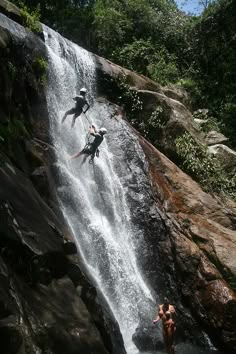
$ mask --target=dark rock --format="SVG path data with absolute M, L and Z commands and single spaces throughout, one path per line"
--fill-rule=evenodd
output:
M 178 354 L 215 354 L 219 354 L 221 353 L 214 348 L 210 349 L 206 349 L 203 347 L 199 347 L 195 346 L 190 343 L 186 342 L 187 343 L 180 343 L 175 346 L 175 353 Z
M 6 352 L 1 351 L 5 354 L 21 351 L 25 354 L 33 354 L 38 352 L 49 353 L 107 353 L 102 339 L 96 327 L 103 332 L 104 341 L 113 349 L 113 343 L 119 343 L 120 347 L 110 351 L 116 353 L 123 353 L 123 344 L 118 325 L 111 318 L 108 326 L 104 327 L 104 315 L 95 295 L 89 299 L 92 314 L 96 313 L 96 326 L 79 294 L 70 280 L 66 278 L 67 274 L 71 274 L 65 253 L 75 254 L 76 250 L 75 244 L 71 241 L 64 245 L 64 239 L 72 239 L 67 230 L 66 238 L 64 233 L 66 229 L 62 218 L 57 216 L 48 205 L 54 204 L 47 200 L 53 197 L 53 186 L 55 182 L 50 174 L 50 165 L 54 160 L 54 153 L 53 148 L 49 143 L 47 106 L 43 88 L 38 83 L 32 64 L 37 57 L 46 57 L 46 49 L 41 40 L 26 30 L 24 39 L 13 36 L 6 28 L 1 28 L 0 61 L 2 69 L 0 76 L 0 89 L 1 123 L 8 125 L 10 111 L 8 107 L 17 108 L 17 116 L 27 130 L 24 146 L 21 139 L 14 141 L 8 140 L 8 145 L 3 145 L 4 154 L 0 155 L 0 245 L 3 265 L 0 280 L 0 313 L 6 324 L 2 325 L 2 333 L 6 334 L 3 342 Z M 74 282 L 79 281 L 83 286 L 83 292 L 94 287 L 86 282 L 84 274 L 80 272 L 80 276 L 76 275 L 71 276 Z M 17 76 L 13 86 L 8 66 L 9 61 Z M 4 319 L 12 316 L 17 320 L 11 326 Z M 54 202 L 55 211 L 59 206 Z M 64 276 L 64 281 L 56 280 Z M 114 340 L 110 338 L 112 334 L 114 330 Z M 7 149 L 12 142 L 11 150 Z M 10 338 L 14 334 L 15 340 Z M 21 154 L 18 158 L 16 152 Z M 51 188 L 49 197 L 49 184 Z M 9 30 L 11 25 L 9 20 Z
M 0 47 L 3 49 L 7 50 L 8 44 L 9 46 L 10 38 L 10 37 L 6 31 L 0 27 Z
M 234 212 L 209 195 L 203 192 L 197 184 L 180 170 L 170 161 L 142 138 L 139 139 L 149 162 L 149 170 L 152 182 L 152 186 L 156 202 L 160 206 L 162 213 L 168 217 L 168 232 L 166 232 L 166 238 L 156 251 L 155 259 L 161 257 L 164 274 L 168 274 L 165 280 L 175 304 L 179 303 L 179 293 L 182 295 L 192 312 L 211 336 L 213 342 L 219 345 L 223 343 L 228 352 L 232 354 L 235 350 L 236 328 L 231 324 L 235 321 L 236 295 L 230 284 L 225 281 L 229 279 L 235 279 L 235 259 L 233 255 L 236 251 L 235 246 L 235 235 Z M 188 322 L 192 322 L 191 318 L 187 319 L 186 313 L 181 312 L 181 319 L 176 326 L 182 330 L 186 331 Z M 231 321 L 228 312 L 231 307 Z M 177 305 L 180 313 L 181 305 Z
M 77 253 L 77 248 L 75 242 L 70 241 L 66 241 L 65 243 L 64 241 L 63 247 L 64 253 L 67 255 L 72 255 Z
M 85 302 L 87 307 L 92 315 L 92 317 L 103 339 L 107 349 L 109 353 L 120 354 L 126 354 L 124 347 L 123 339 L 120 332 L 119 326 L 107 302 L 104 298 L 102 294 L 100 294 L 99 290 L 94 288 L 95 287 L 90 286 L 90 288 L 86 287 L 87 288 L 82 288 L 81 299 Z M 93 305 L 96 304 L 96 306 Z
M 23 339 L 19 329 L 16 327 L 20 325 L 18 324 L 11 324 L 10 320 L 6 320 L 5 319 L 4 324 L 0 322 L 0 328 L 1 348 L 1 353 L 4 354 L 14 354 L 19 352 L 21 348 L 23 341 Z
M 39 167 L 38 167 L 33 171 L 31 175 L 31 179 L 35 187 L 40 194 L 44 199 L 44 200 L 48 200 L 48 199 L 50 195 L 48 178 L 48 174 L 45 166 L 41 166 Z
M 80 352 L 89 353 L 107 353 L 107 352 L 102 343 L 98 332 L 94 326 L 91 318 L 85 306 L 77 294 L 71 282 L 65 278 L 52 283 L 50 287 L 46 288 L 41 286 L 37 292 L 38 296 L 36 301 L 31 302 L 31 306 L 37 317 L 37 321 L 47 321 L 47 326 L 49 330 L 47 334 L 47 341 L 44 342 L 54 353 L 76 353 Z M 41 307 L 41 303 L 45 304 L 44 310 Z M 55 303 L 55 297 L 57 300 Z
M 55 166 L 47 167 L 54 161 L 53 148 L 49 147 L 48 118 L 45 95 L 32 66 L 33 60 L 39 56 L 47 59 L 44 43 L 32 33 L 27 32 L 24 38 L 15 38 L 8 30 L 0 29 L 0 62 L 2 70 L 0 74 L 0 90 L 1 124 L 9 124 L 11 109 L 16 108 L 16 113 L 28 133 L 14 141 L 15 148 L 22 145 L 22 140 L 27 140 L 25 149 L 21 151 L 29 165 L 23 166 L 23 159 L 18 160 L 12 146 L 4 145 L 0 163 L 0 222 L 1 272 L 0 311 L 6 343 L 10 343 L 9 335 L 14 335 L 16 340 L 12 348 L 30 354 L 41 351 L 45 353 L 113 353 L 120 354 L 125 352 L 119 327 L 106 301 L 88 280 L 88 275 L 82 272 L 81 260 L 75 264 L 65 257 L 64 236 L 65 225 L 38 193 L 28 178 L 32 173 L 36 184 L 43 180 L 42 185 L 51 183 L 51 193 L 57 181 Z M 124 188 L 130 186 L 127 199 L 133 210 L 132 220 L 145 236 L 145 240 L 139 243 L 138 231 L 136 241 L 142 252 L 139 264 L 155 294 L 163 295 L 167 292 L 178 309 L 178 336 L 197 342 L 202 340 L 201 328 L 205 329 L 216 343 L 224 345 L 228 353 L 235 351 L 236 330 L 232 325 L 235 321 L 236 295 L 232 289 L 235 277 L 235 211 L 203 192 L 200 187 L 146 141 L 134 130 L 133 141 L 129 130 L 126 142 L 126 158 L 121 161 L 127 164 L 127 171 L 132 171 L 131 177 L 122 176 Z M 161 106 L 163 113 L 162 128 L 154 130 L 159 139 L 160 148 L 170 156 L 175 155 L 174 138 L 188 131 L 200 142 L 202 138 L 194 124 L 191 113 L 178 100 L 166 96 L 159 84 L 117 66 L 101 58 L 97 58 L 98 92 L 110 99 L 116 96 L 116 82 L 109 79 L 125 74 L 130 85 L 137 90 L 144 103 L 144 110 L 138 118 L 146 123 L 155 109 Z M 157 347 L 161 342 L 159 334 L 153 339 L 147 327 L 143 325 L 136 332 L 134 339 L 140 348 L 150 348 L 155 341 Z M 110 120 L 119 142 L 113 142 L 114 154 L 123 157 L 119 141 L 124 141 L 124 123 L 119 131 Z M 9 60 L 18 76 L 13 85 L 8 64 Z M 140 195 L 144 199 L 141 206 Z M 138 138 L 143 150 L 137 143 Z
M 36 254 L 42 254 L 48 252 L 62 252 L 62 239 L 58 230 L 61 228 L 61 223 L 35 190 L 32 184 L 24 175 L 24 174 L 11 164 L 9 160 L 2 155 L 1 157 L 0 180 L 0 208 L 1 228 L 4 233 L 5 241 L 4 241 L 7 245 L 9 239 L 25 245 Z M 54 230 L 50 225 L 57 225 Z
M 154 324 L 151 326 L 146 326 L 144 325 L 137 328 L 132 338 L 133 341 L 139 350 L 144 351 L 164 350 L 164 344 L 163 339 L 162 332 L 159 326 Z
M 23 345 L 25 354 L 36 353 L 36 348 L 40 348 L 41 352 L 62 353 L 74 354 L 79 352 L 105 354 L 107 352 L 101 340 L 99 333 L 95 327 L 88 311 L 76 292 L 74 287 L 69 279 L 65 278 L 59 280 L 55 280 L 49 285 L 39 285 L 32 289 L 15 277 L 11 277 L 11 288 L 7 287 L 10 285 L 7 281 L 6 274 L 1 274 L 1 285 L 0 302 L 4 301 L 5 307 L 13 314 L 9 315 L 5 310 L 4 319 L 0 319 L 1 353 L 5 354 L 12 353 L 16 353 Z
M 23 21 L 21 16 L 20 11 L 18 7 L 12 3 L 6 0 L 0 0 L 0 12 L 4 14 L 11 19 L 21 24 L 23 24 Z

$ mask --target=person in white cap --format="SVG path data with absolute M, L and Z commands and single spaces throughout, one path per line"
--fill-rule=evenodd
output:
M 73 98 L 74 101 L 76 101 L 76 103 L 75 107 L 71 108 L 70 110 L 66 111 L 62 119 L 61 123 L 63 123 L 67 117 L 69 115 L 70 115 L 74 114 L 71 125 L 71 128 L 73 128 L 75 124 L 76 119 L 80 116 L 82 112 L 85 114 L 90 107 L 89 103 L 88 102 L 85 97 L 87 92 L 86 88 L 81 88 L 80 91 L 80 95 Z M 83 111 L 83 106 L 87 106 L 87 108 Z
M 99 146 L 102 142 L 104 138 L 104 136 L 107 132 L 107 129 L 103 127 L 101 128 L 97 131 L 95 127 L 92 125 L 89 129 L 89 131 L 90 135 L 94 136 L 94 140 L 92 142 L 88 142 L 84 148 L 83 149 L 83 150 L 70 157 L 70 159 L 74 159 L 82 155 L 85 155 L 83 162 L 84 163 L 88 157 L 89 156 L 91 156 L 90 162 L 92 163 L 96 153 L 97 158 L 99 155 L 99 150 L 98 148 Z

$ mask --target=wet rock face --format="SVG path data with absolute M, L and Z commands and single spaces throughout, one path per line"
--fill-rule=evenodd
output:
M 0 262 L 0 336 L 4 338 L 1 345 L 1 352 L 6 353 L 15 353 L 22 349 L 24 353 L 37 353 L 37 348 L 45 351 L 50 349 L 52 353 L 75 353 L 79 351 L 87 353 L 107 353 L 99 332 L 93 323 L 92 317 L 81 299 L 68 275 L 71 276 L 70 272 L 71 262 L 66 258 L 66 254 L 76 253 L 71 241 L 64 244 L 63 233 L 64 228 L 59 219 L 41 198 L 30 181 L 8 160 L 2 160 L 0 170 L 0 221 L 1 225 L 0 234 L 0 247 L 1 251 Z M 81 272 L 77 272 L 77 282 L 88 288 Z M 101 327 L 101 319 L 97 319 Z
M 19 351 L 31 354 L 39 351 L 57 353 L 114 353 L 119 354 L 124 353 L 123 343 L 117 324 L 106 305 L 82 272 L 72 244 L 64 244 L 65 236 L 70 239 L 70 234 L 61 221 L 61 216 L 51 194 L 55 185 L 51 165 L 54 157 L 48 134 L 47 112 L 45 96 L 31 65 L 35 57 L 45 57 L 45 47 L 40 39 L 30 34 L 24 39 L 16 38 L 0 26 L 0 125 L 4 127 L 8 126 L 11 115 L 20 120 L 24 127 L 16 137 L 8 136 L 1 142 L 0 181 L 0 324 L 1 350 L 7 354 Z M 124 174 L 124 185 L 130 188 L 129 202 L 133 207 L 133 220 L 139 231 L 145 235 L 145 242 L 138 244 L 143 253 L 140 263 L 152 288 L 162 297 L 167 292 L 178 309 L 178 327 L 181 338 L 195 339 L 199 334 L 199 327 L 204 327 L 216 342 L 226 347 L 228 353 L 236 351 L 236 331 L 234 327 L 236 306 L 235 293 L 232 289 L 235 285 L 235 213 L 205 193 L 173 164 L 138 135 L 133 135 L 133 140 L 139 140 L 143 150 L 138 157 L 133 142 L 126 137 L 126 156 L 127 170 L 132 172 L 130 179 Z M 199 130 L 191 124 L 191 114 L 171 92 L 164 91 L 159 85 L 145 78 L 105 61 L 99 58 L 99 92 L 110 98 L 113 90 L 110 82 L 105 88 L 103 79 L 115 73 L 127 75 L 129 83 L 140 91 L 145 107 L 139 118 L 145 121 L 156 108 L 160 107 L 164 110 L 165 126 L 158 135 L 161 149 L 169 155 L 174 154 L 173 137 L 186 130 L 197 135 Z M 144 350 L 161 346 L 159 334 L 151 334 L 146 323 L 140 325 L 134 336 L 135 344 Z M 146 174 L 145 181 L 140 178 L 140 171 Z M 119 154 L 120 149 L 114 147 L 114 153 Z M 28 74 L 22 76 L 24 66 Z M 119 133 L 121 138 L 124 131 L 122 127 Z M 6 1 L 0 1 L 0 8 Z M 137 231 L 137 245 L 140 235 Z M 144 199 L 141 206 L 140 195 Z M 199 322 L 198 326 L 193 315 Z
M 171 242 L 168 219 L 164 212 L 165 198 L 159 204 L 157 202 L 151 181 L 149 175 L 149 165 L 145 159 L 144 151 L 139 144 L 139 136 L 136 131 L 119 117 L 115 123 L 113 119 L 106 121 L 106 126 L 110 134 L 106 138 L 110 149 L 116 158 L 114 168 L 117 173 L 124 189 L 128 191 L 126 195 L 127 202 L 131 211 L 132 228 L 134 237 L 133 242 L 138 259 L 138 263 L 145 281 L 151 287 L 156 302 L 162 301 L 163 297 L 167 294 L 175 305 L 178 312 L 178 341 L 184 341 L 187 339 L 192 340 L 196 343 L 206 345 L 201 332 L 201 326 L 199 326 L 191 315 L 188 307 L 183 306 L 180 289 L 181 284 L 176 285 L 177 272 L 175 262 L 175 256 L 172 252 L 173 246 Z M 150 300 L 150 309 L 146 309 L 145 318 L 140 318 L 140 322 L 133 337 L 134 344 L 142 351 L 151 351 L 160 350 L 163 346 L 162 333 L 160 333 L 161 325 L 153 325 L 152 321 L 157 314 L 157 304 Z M 189 255 L 186 265 L 186 269 L 194 273 L 199 262 L 199 258 L 196 253 L 194 261 Z M 111 111 L 116 108 L 110 105 Z M 121 143 L 122 149 L 119 148 Z
M 202 191 L 198 184 L 183 173 L 171 162 L 137 134 L 149 165 L 151 187 L 146 185 L 139 179 L 133 180 L 130 196 L 130 201 L 133 206 L 134 213 L 133 218 L 146 235 L 145 242 L 148 252 L 144 249 L 141 263 L 146 275 L 154 289 L 158 289 L 158 293 L 168 291 L 170 297 L 180 311 L 180 325 L 184 331 L 194 322 L 191 315 L 186 312 L 186 308 L 192 312 L 202 328 L 206 328 L 216 343 L 227 347 L 228 352 L 236 352 L 236 329 L 232 323 L 236 323 L 235 315 L 236 253 L 236 208 L 233 202 L 218 201 Z M 137 93 L 142 102 L 143 109 L 137 112 L 137 117 L 134 117 L 135 127 L 143 134 L 146 126 L 150 128 L 148 120 L 157 107 L 161 108 L 158 126 L 151 129 L 152 135 L 145 135 L 171 159 L 177 159 L 174 139 L 188 131 L 198 143 L 214 144 L 226 138 L 214 134 L 208 135 L 207 140 L 197 127 L 189 110 L 180 102 L 181 98 L 158 85 L 153 85 L 152 81 L 142 77 L 138 80 L 137 75 L 97 57 L 97 74 L 103 85 L 98 86 L 99 93 L 109 98 L 112 102 L 119 103 L 115 98 L 115 94 L 119 85 L 119 77 L 126 75 L 127 81 Z M 135 208 L 136 193 L 142 194 L 146 188 L 149 198 L 142 207 Z M 120 111 L 120 116 L 129 119 L 128 111 L 129 107 L 125 106 Z M 135 341 L 139 336 L 140 331 L 146 327 L 142 324 L 136 334 Z M 135 156 L 135 152 L 127 146 L 130 155 Z M 130 163 L 131 160 L 127 152 L 126 160 Z M 150 224 L 150 233 L 144 226 Z M 153 213 L 150 212 L 150 205 L 154 205 Z M 154 274 L 153 282 L 151 278 L 150 274 Z M 144 220 L 139 215 L 145 215 Z M 155 258 L 155 267 L 152 261 Z M 159 284 L 156 288 L 154 283 Z M 108 83 L 110 77 L 110 87 Z M 153 191 L 152 195 L 149 188 Z M 154 194 L 154 203 L 152 198 Z
M 156 239 L 159 244 L 159 251 L 157 257 L 162 255 L 162 265 L 164 273 L 169 275 L 165 279 L 171 295 L 180 310 L 180 315 L 187 319 L 180 304 L 180 295 L 185 303 L 202 327 L 208 332 L 215 343 L 226 348 L 228 353 L 234 353 L 236 349 L 236 330 L 235 326 L 236 320 L 235 314 L 236 308 L 236 295 L 233 289 L 235 285 L 235 259 L 233 255 L 236 251 L 235 232 L 235 213 L 202 191 L 198 185 L 181 171 L 170 161 L 140 137 L 140 143 L 143 148 L 149 163 L 150 176 L 156 202 L 162 211 L 168 227 L 165 240 L 160 241 Z
M 6 354 L 21 352 L 27 354 L 42 353 L 112 353 L 119 354 L 125 352 L 122 338 L 116 321 L 108 310 L 105 302 L 88 280 L 87 276 L 81 270 L 76 248 L 69 231 L 64 223 L 54 195 L 55 181 L 52 166 L 54 159 L 54 150 L 50 143 L 50 137 L 48 131 L 48 115 L 44 89 L 34 65 L 38 58 L 46 58 L 46 48 L 40 39 L 29 32 L 24 38 L 16 36 L 2 26 L 0 21 L 0 64 L 2 69 L 0 73 L 0 243 L 0 321 L 1 353 Z M 0 9 L 5 15 L 10 11 L 10 7 L 1 8 L 8 5 L 6 1 L 0 1 Z
M 147 325 L 148 326 L 142 326 L 137 328 L 133 336 L 133 341 L 139 350 L 143 351 L 156 350 L 163 350 L 165 349 L 163 339 L 162 333 L 160 327 L 156 326 L 155 330 L 154 327 L 153 329 L 154 325 L 152 327 Z
M 23 282 L 21 278 L 16 276 L 5 262 L 1 259 L 1 295 L 0 293 L 1 317 L 0 323 L 1 349 L 1 353 L 16 353 L 21 352 L 29 354 L 36 353 L 40 351 L 54 353 L 78 353 L 78 351 L 86 353 L 100 353 L 105 354 L 107 352 L 101 340 L 99 333 L 93 324 L 92 319 L 76 291 L 71 280 L 66 277 L 53 281 L 48 285 L 39 284 L 33 287 Z

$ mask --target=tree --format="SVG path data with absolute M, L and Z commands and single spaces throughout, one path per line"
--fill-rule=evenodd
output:
M 213 1 L 211 0 L 198 0 L 199 5 L 205 9 L 211 4 L 212 4 Z

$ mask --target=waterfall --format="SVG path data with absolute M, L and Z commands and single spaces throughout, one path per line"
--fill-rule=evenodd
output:
M 143 152 L 138 143 L 137 139 L 132 133 L 124 121 L 118 121 L 111 117 L 111 109 L 108 104 L 96 102 L 96 86 L 95 67 L 92 55 L 83 49 L 68 41 L 52 30 L 44 26 L 45 39 L 48 52 L 49 66 L 49 79 L 47 93 L 47 100 L 50 119 L 50 131 L 56 154 L 55 166 L 57 170 L 58 178 L 57 194 L 61 209 L 74 237 L 81 255 L 94 283 L 101 291 L 119 324 L 128 354 L 139 353 L 132 341 L 132 336 L 141 318 L 151 322 L 155 303 L 149 288 L 139 268 L 138 259 L 144 258 L 146 252 L 150 258 L 151 250 L 146 250 L 144 235 L 140 225 L 146 221 L 141 219 L 138 228 L 134 222 L 132 216 L 132 203 L 143 209 L 139 215 L 143 216 L 143 211 L 149 209 L 150 205 L 145 209 L 143 205 L 148 205 L 150 191 L 148 186 L 147 169 Z M 108 129 L 108 134 L 101 146 L 100 158 L 96 159 L 94 165 L 86 164 L 82 165 L 80 159 L 68 161 L 68 156 L 82 149 L 85 144 L 89 124 L 85 117 L 78 118 L 74 128 L 70 128 L 71 116 L 61 126 L 60 121 L 65 111 L 73 105 L 72 97 L 76 96 L 83 85 L 87 88 L 89 100 L 94 106 L 88 111 L 87 118 L 98 127 L 102 125 Z M 0 26 L 10 31 L 13 35 L 21 40 L 34 35 L 23 27 L 0 13 Z M 207 335 L 203 333 L 209 350 L 205 351 L 189 343 L 180 343 L 179 348 L 182 354 L 192 353 L 201 354 L 217 353 Z
M 128 126 L 111 118 L 108 105 L 96 103 L 95 97 L 96 89 L 95 66 L 93 58 L 90 53 L 62 37 L 57 33 L 44 26 L 44 32 L 49 58 L 49 79 L 47 95 L 52 141 L 56 151 L 56 164 L 60 179 L 57 191 L 59 202 L 65 218 L 73 234 L 80 252 L 89 272 L 111 308 L 119 324 L 124 341 L 127 353 L 139 353 L 132 341 L 132 336 L 141 318 L 148 312 L 153 301 L 151 293 L 138 267 L 138 245 L 136 240 L 140 241 L 143 236 L 132 222 L 130 208 L 127 201 L 128 186 L 124 186 L 124 180 L 128 178 L 132 172 L 122 165 L 122 139 L 128 141 L 138 154 L 142 155 L 140 159 L 145 160 L 135 138 L 130 132 Z M 95 159 L 94 165 L 87 163 L 81 164 L 82 157 L 68 162 L 68 157 L 83 148 L 89 126 L 87 119 L 83 115 L 77 119 L 75 127 L 71 129 L 71 116 L 67 118 L 63 125 L 60 122 L 64 112 L 73 106 L 72 98 L 76 96 L 83 85 L 88 89 L 88 99 L 93 105 L 86 115 L 89 121 L 93 123 L 98 127 L 104 126 L 109 130 L 100 148 L 100 157 Z

